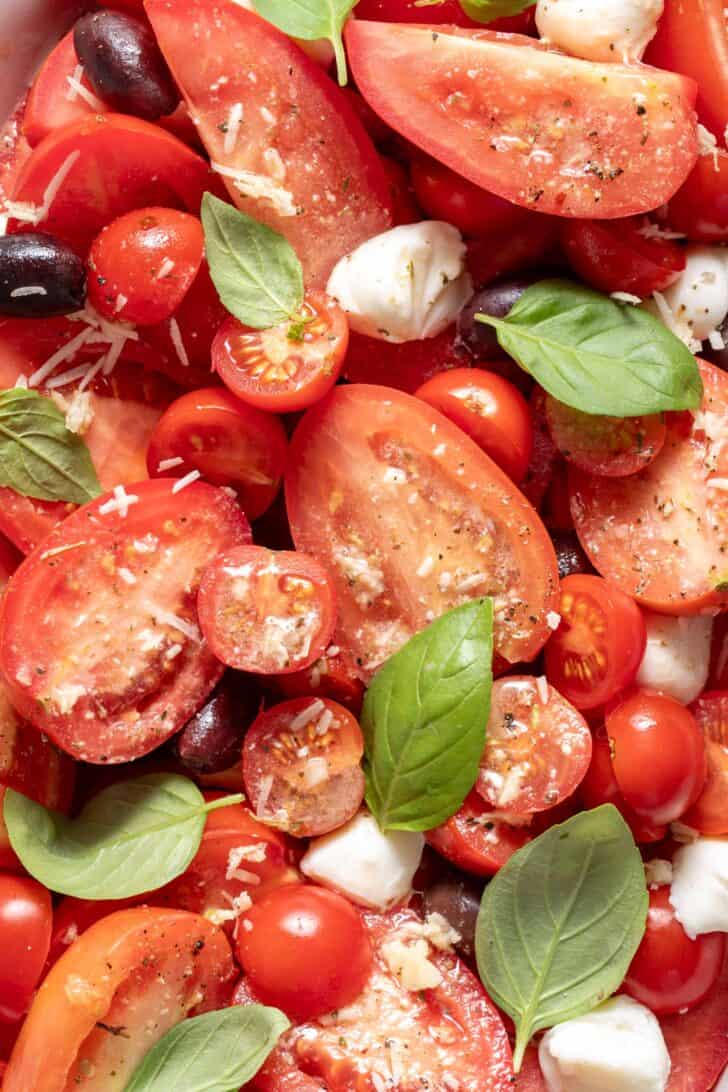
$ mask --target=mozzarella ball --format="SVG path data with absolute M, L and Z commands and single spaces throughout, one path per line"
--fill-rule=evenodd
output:
M 677 322 L 686 324 L 695 338 L 700 341 L 705 340 L 713 330 L 720 326 L 728 313 L 728 251 L 722 247 L 696 244 L 686 247 L 686 267 L 677 280 L 664 291 L 663 295 Z
M 673 860 L 673 876 L 670 895 L 670 901 L 676 915 L 689 937 L 694 938 L 701 934 L 716 931 L 728 931 L 728 840 L 706 837 L 684 846 L 675 853 Z
M 662 0 L 538 0 L 536 8 L 536 22 L 540 36 L 553 45 L 577 57 L 600 62 L 627 62 L 640 60 L 648 44 L 655 34 L 664 5 Z
M 712 618 L 704 616 L 674 617 L 645 611 L 644 615 L 647 629 L 647 646 L 636 679 L 638 685 L 648 689 L 661 690 L 687 706 L 704 690 L 709 669 L 712 628 Z

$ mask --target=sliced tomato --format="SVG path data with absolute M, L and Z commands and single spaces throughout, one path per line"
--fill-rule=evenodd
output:
M 692 241 L 715 243 L 728 242 L 728 151 L 717 146 L 714 153 L 700 156 L 695 166 L 683 185 L 669 202 L 667 213 L 668 222 L 674 230 L 685 233 Z
M 388 22 L 408 22 L 421 23 L 425 17 L 431 23 L 450 23 L 465 27 L 482 27 L 482 23 L 475 22 L 466 15 L 459 0 L 430 0 L 425 5 L 419 0 L 359 0 L 356 17 L 364 19 L 381 20 Z M 489 27 L 503 32 L 516 31 L 525 33 L 533 20 L 533 12 L 527 11 L 515 16 L 504 17 L 490 21 Z
M 373 383 L 394 388 L 412 394 L 425 382 L 442 372 L 467 365 L 468 359 L 458 350 L 456 342 L 456 329 L 453 325 L 433 338 L 421 339 L 399 343 L 387 342 L 351 331 L 348 348 L 343 367 L 343 374 L 351 383 Z
M 490 876 L 495 874 L 515 852 L 532 839 L 528 816 L 512 817 L 515 822 L 509 823 L 495 813 L 491 805 L 487 804 L 477 791 L 472 790 L 456 814 L 440 826 L 426 833 L 426 838 L 429 845 L 458 868 L 478 876 Z M 518 817 L 519 825 L 514 824 Z
M 607 293 L 618 291 L 629 293 L 643 298 L 663 289 L 676 280 L 685 267 L 684 251 L 674 241 L 658 237 L 652 238 L 643 234 L 649 223 L 646 218 L 608 221 L 597 220 L 579 221 L 564 221 L 560 237 L 567 261 L 578 275 L 594 288 Z
M 329 78 L 292 41 L 265 20 L 233 3 L 220 4 L 215 0 L 182 0 L 171 7 L 166 0 L 146 0 L 146 10 L 166 59 L 184 95 L 212 161 L 219 166 L 235 205 L 284 234 L 295 248 L 303 264 L 308 288 L 323 288 L 335 262 L 365 240 L 391 227 L 391 207 L 387 178 L 374 148 L 352 105 Z
M 79 82 L 89 95 L 96 99 L 98 106 L 94 106 L 69 82 L 68 77 L 75 79 L 75 71 L 79 63 L 73 43 L 72 29 L 47 56 L 36 76 L 29 93 L 23 121 L 23 132 L 30 145 L 34 147 L 47 135 L 67 124 L 81 120 L 90 114 L 108 112 L 108 107 L 99 101 L 82 71 Z
M 335 584 L 339 616 L 336 642 L 351 655 L 364 679 L 407 640 L 445 610 L 479 595 L 495 595 L 495 642 L 497 651 L 510 663 L 533 658 L 548 638 L 547 614 L 557 606 L 556 559 L 549 537 L 534 510 L 507 477 L 460 429 L 419 399 L 386 388 L 354 385 L 337 388 L 325 401 L 309 411 L 294 434 L 286 477 L 286 500 L 294 542 L 324 565 Z
M 0 199 L 4 203 L 9 198 L 14 186 L 16 178 L 31 153 L 31 148 L 22 131 L 22 124 L 25 111 L 26 99 L 22 98 L 18 103 L 15 109 L 0 127 Z
M 221 325 L 228 316 L 211 279 L 207 262 L 204 260 L 195 280 L 170 320 L 144 328 L 141 334 L 143 341 L 155 350 L 157 359 L 148 365 L 170 376 L 176 383 L 185 388 L 196 388 L 210 385 L 215 380 L 211 370 L 211 354 L 213 341 Z
M 411 172 L 412 183 L 417 200 L 429 217 L 451 223 L 466 236 L 488 235 L 492 231 L 522 224 L 529 218 L 528 210 L 503 199 L 476 185 L 430 157 L 418 156 L 412 161 Z
M 707 763 L 707 778 L 702 792 L 697 800 L 681 820 L 705 835 L 728 835 L 728 690 L 705 692 L 689 707 L 704 733 Z
M 243 775 L 246 792 L 258 817 L 297 837 L 313 837 L 327 833 L 343 825 L 358 811 L 364 795 L 364 777 L 360 764 L 364 749 L 362 733 L 357 721 L 348 710 L 329 699 L 312 699 L 305 697 L 281 703 L 262 711 L 245 736 L 243 748 Z
M 569 463 L 593 474 L 609 477 L 625 477 L 636 473 L 651 463 L 662 449 L 667 434 L 663 414 L 624 418 L 587 414 L 566 405 L 547 395 L 545 404 L 547 420 L 555 445 Z
M 643 471 L 626 479 L 600 478 L 572 468 L 569 478 L 572 516 L 580 540 L 594 567 L 605 577 L 646 607 L 674 614 L 689 614 L 728 603 L 728 524 L 725 519 L 725 492 L 721 487 L 728 474 L 728 446 L 724 441 L 728 420 L 728 374 L 702 360 L 699 364 L 705 390 L 701 409 L 693 415 L 690 431 L 686 436 L 682 420 L 670 420 L 662 453 Z
M 349 656 L 337 646 L 331 645 L 326 649 L 325 653 L 308 668 L 301 671 L 270 677 L 278 693 L 290 698 L 306 696 L 311 697 L 329 698 L 349 709 L 356 716 L 360 714 L 365 688 L 356 673 L 356 667 Z
M 661 1018 L 660 1023 L 671 1060 L 671 1070 L 666 1092 L 710 1092 L 728 1062 L 728 957 L 717 985 L 704 1001 L 689 1011 Z
M 73 762 L 56 748 L 48 739 L 20 717 L 12 706 L 4 683 L 0 683 L 0 786 L 13 789 L 54 810 L 67 811 L 72 802 L 75 778 L 75 767 Z
M 41 975 L 48 953 L 51 935 L 52 915 L 51 893 L 48 889 L 31 877 L 0 873 L 0 940 L 4 951 L 13 957 L 4 959 L 0 968 L 0 1023 L 14 1024 L 25 1016 Z
M 76 758 L 98 763 L 127 761 L 149 751 L 180 729 L 221 677 L 223 668 L 201 640 L 195 618 L 196 592 L 203 569 L 220 550 L 250 540 L 249 525 L 238 507 L 225 492 L 197 481 L 176 494 L 167 479 L 136 484 L 131 493 L 105 495 L 69 516 L 17 570 L 6 589 L 0 632 L 0 663 L 13 705 L 35 725 Z
M 3 1084 L 4 1092 L 57 1092 L 84 1084 L 111 1092 L 123 1092 L 140 1061 L 157 1040 L 189 1014 L 217 1009 L 226 1003 L 233 971 L 230 947 L 222 931 L 197 914 L 160 909 L 134 908 L 109 915 L 89 928 L 56 963 L 39 989 L 11 1056 Z
M 599 64 L 565 56 L 522 36 L 503 38 L 491 31 L 374 23 L 359 19 L 350 21 L 345 32 L 349 58 L 359 90 L 387 124 L 423 150 L 479 186 L 518 205 L 561 216 L 615 218 L 650 211 L 668 200 L 684 181 L 698 156 L 693 109 L 697 89 L 693 81 L 673 74 L 612 63 Z M 672 148 L 670 158 L 662 155 L 665 146 Z

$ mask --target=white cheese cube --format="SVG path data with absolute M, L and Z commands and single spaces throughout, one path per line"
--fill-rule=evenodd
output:
M 716 931 L 728 931 L 728 840 L 704 837 L 684 846 L 675 853 L 673 860 L 673 877 L 669 902 L 674 906 L 676 916 L 689 936 L 693 938 L 700 934 Z
M 644 612 L 647 631 L 647 646 L 636 677 L 637 684 L 641 687 L 663 691 L 684 704 L 692 702 L 703 690 L 708 676 L 712 630 L 712 618 L 703 616 L 675 617 L 648 612 Z
M 577 57 L 600 62 L 627 62 L 640 60 L 648 44 L 656 33 L 658 21 L 663 11 L 663 0 L 537 0 L 536 21 L 540 36 L 553 45 Z

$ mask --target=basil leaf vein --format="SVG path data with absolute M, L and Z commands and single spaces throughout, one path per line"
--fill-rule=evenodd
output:
M 343 87 L 347 82 L 347 71 L 345 53 L 342 38 L 343 26 L 358 0 L 255 0 L 255 8 L 258 14 L 287 34 L 305 40 L 328 39 L 333 46 L 336 60 L 338 81 Z
M 536 0 L 459 0 L 460 6 L 467 16 L 475 21 L 488 23 L 496 19 L 503 18 L 519 14 L 535 5 Z

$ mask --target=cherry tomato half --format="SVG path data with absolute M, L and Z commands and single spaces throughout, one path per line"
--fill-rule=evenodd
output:
M 423 383 L 442 372 L 460 367 L 467 363 L 467 358 L 458 349 L 456 343 L 456 327 L 452 325 L 435 337 L 398 343 L 387 342 L 352 331 L 342 373 L 351 383 L 369 383 L 392 387 L 408 393 L 415 393 Z
M 356 999 L 366 984 L 372 965 L 371 943 L 360 913 L 348 900 L 333 892 L 309 885 L 291 885 L 271 892 L 242 917 L 237 934 L 237 951 L 240 962 L 260 1000 L 283 1009 L 287 1014 L 298 1019 L 310 1019 L 343 1007 Z
M 659 841 L 666 836 L 667 828 L 665 824 L 654 824 L 636 813 L 627 803 L 620 791 L 616 780 L 612 763 L 609 741 L 603 727 L 594 732 L 591 764 L 579 788 L 579 797 L 586 810 L 608 803 L 616 807 L 629 826 L 637 843 L 651 843 Z
M 529 211 L 483 189 L 436 160 L 418 155 L 411 164 L 411 179 L 418 202 L 432 219 L 442 220 L 452 224 L 465 236 L 476 236 L 523 223 L 530 215 Z
M 638 472 L 650 463 L 661 451 L 666 437 L 666 426 L 661 414 L 623 418 L 583 413 L 547 395 L 545 408 L 548 425 L 555 445 L 568 462 L 590 473 L 610 477 L 624 477 Z M 568 507 L 568 491 L 565 501 Z
M 685 233 L 692 241 L 711 243 L 728 242 L 728 151 L 717 147 L 715 153 L 700 156 L 689 176 L 668 204 L 667 217 L 670 226 L 677 231 Z
M 522 817 L 519 825 L 510 824 L 495 816 L 491 805 L 487 804 L 474 789 L 466 798 L 457 813 L 440 826 L 427 832 L 426 839 L 429 845 L 458 868 L 478 876 L 490 876 L 495 874 L 515 852 L 531 840 L 527 817 Z
M 728 691 L 706 691 L 689 707 L 704 734 L 707 760 L 707 778 L 700 796 L 682 818 L 685 823 L 706 835 L 719 835 L 728 834 Z
M 356 666 L 348 655 L 337 646 L 331 645 L 326 649 L 325 653 L 308 668 L 295 672 L 276 676 L 271 679 L 277 691 L 285 697 L 290 698 L 305 696 L 313 698 L 329 698 L 346 707 L 357 717 L 360 713 L 364 694 L 364 686 L 356 674 Z
M 306 297 L 298 315 L 292 319 L 266 330 L 252 330 L 231 317 L 224 323 L 213 342 L 212 353 L 213 366 L 229 389 L 244 401 L 261 409 L 282 413 L 305 409 L 323 397 L 336 383 L 347 350 L 349 333 L 347 316 L 335 301 L 321 292 L 311 292 Z
M 52 910 L 50 892 L 33 878 L 2 873 L 0 877 L 0 948 L 5 955 L 0 962 L 0 1021 L 11 1023 L 20 1019 L 27 1010 L 45 964 L 50 944 L 52 921 Z
M 674 281 L 685 267 L 684 251 L 673 241 L 643 234 L 649 228 L 648 221 L 642 216 L 621 220 L 564 220 L 561 229 L 561 242 L 568 261 L 577 274 L 592 287 L 607 293 L 622 291 L 644 298 L 657 290 L 661 291 Z

